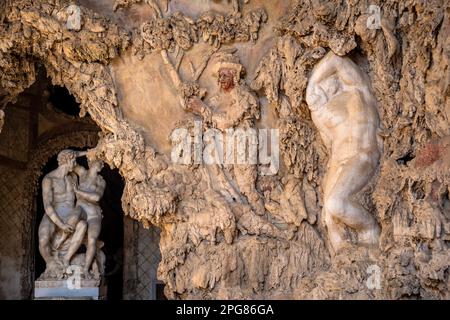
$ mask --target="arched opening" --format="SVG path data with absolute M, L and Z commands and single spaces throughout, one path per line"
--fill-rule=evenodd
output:
M 80 106 L 66 88 L 53 86 L 45 71 L 41 69 L 34 84 L 18 96 L 17 102 L 6 107 L 6 120 L 0 138 L 0 299 L 33 299 L 34 282 L 44 270 L 45 266 L 37 249 L 37 229 L 43 215 L 41 182 L 44 175 L 56 168 L 56 157 L 59 151 L 69 148 L 81 150 L 94 147 L 97 143 L 99 127 L 88 117 L 82 119 L 78 117 Z M 156 272 L 160 259 L 158 229 L 145 230 L 137 221 L 123 215 L 121 204 L 123 181 L 117 170 L 111 170 L 106 165 L 101 174 L 108 183 L 101 204 L 104 214 L 101 238 L 105 242 L 106 266 L 106 277 L 109 284 L 107 298 L 112 299 L 164 299 L 163 284 L 157 281 Z
M 61 112 L 69 116 L 78 117 L 80 110 L 80 104 L 76 102 L 76 100 L 69 92 L 65 87 L 55 86 L 50 86 L 48 89 L 49 98 L 48 99 L 51 104 L 56 111 Z
M 121 197 L 123 192 L 124 184 L 123 180 L 117 170 L 111 170 L 108 165 L 105 165 L 100 174 L 106 180 L 106 186 L 104 194 L 99 203 L 102 209 L 102 227 L 99 239 L 106 244 L 102 249 L 106 256 L 105 271 L 105 276 L 107 287 L 107 300 L 121 300 L 123 293 L 123 245 L 124 215 L 121 206 Z M 45 271 L 45 262 L 39 253 L 38 244 L 38 232 L 39 224 L 45 213 L 42 197 L 42 190 L 41 183 L 45 175 L 57 168 L 57 155 L 53 155 L 48 161 L 42 170 L 42 174 L 39 179 L 39 186 L 36 195 L 36 222 L 34 226 L 34 254 L 35 260 L 34 279 L 38 279 L 41 274 Z M 87 162 L 85 157 L 76 160 L 79 164 L 87 168 Z M 81 246 L 78 253 L 82 253 L 86 250 L 85 246 Z M 79 150 L 81 149 L 73 146 L 69 149 Z

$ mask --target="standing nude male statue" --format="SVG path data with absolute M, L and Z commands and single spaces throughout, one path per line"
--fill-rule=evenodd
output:
M 358 235 L 358 243 L 366 245 L 377 245 L 380 231 L 377 222 L 369 212 L 353 199 L 354 195 L 366 185 L 377 169 L 379 162 L 381 150 L 381 141 L 378 135 L 379 123 L 379 118 L 376 106 L 376 101 L 369 88 L 368 81 L 357 65 L 348 58 L 338 56 L 331 52 L 319 62 L 313 71 L 306 90 L 306 100 L 311 111 L 312 120 L 318 129 L 322 139 L 330 153 L 327 171 L 324 180 L 324 217 L 332 246 L 336 252 L 345 245 L 343 225 L 349 227 L 356 231 Z
M 88 276 L 97 248 L 97 242 L 101 229 L 102 211 L 98 203 L 103 195 L 106 184 L 104 179 L 99 174 L 103 167 L 103 161 L 88 156 L 88 163 L 89 169 L 87 170 L 82 166 L 77 165 L 74 170 L 79 177 L 79 184 L 75 191 L 77 198 L 77 207 L 81 208 L 86 215 L 87 227 L 87 248 L 83 270 L 84 275 Z
M 46 271 L 61 265 L 65 267 L 69 266 L 71 258 L 76 252 L 80 246 L 83 240 L 87 226 L 85 221 L 81 220 L 81 212 L 80 208 L 75 206 L 75 191 L 77 182 L 75 177 L 69 174 L 73 171 L 76 161 L 77 152 L 71 150 L 63 150 L 57 155 L 58 168 L 46 175 L 42 182 L 42 190 L 45 213 L 40 224 L 38 233 L 39 237 L 39 250 L 46 263 L 47 267 Z M 52 250 L 57 250 L 62 243 L 60 239 L 66 240 L 67 236 L 54 237 L 57 233 L 61 234 L 61 232 L 71 234 L 68 247 L 61 261 L 58 256 L 52 254 Z M 58 242 L 57 246 L 54 242 Z

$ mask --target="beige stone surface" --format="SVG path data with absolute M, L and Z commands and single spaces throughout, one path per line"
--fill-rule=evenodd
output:
M 5 1 L 0 6 L 0 91 L 3 102 L 11 101 L 35 80 L 36 60 L 41 62 L 54 83 L 67 87 L 82 105 L 81 115 L 88 113 L 102 130 L 102 136 L 94 152 L 111 166 L 118 168 L 126 183 L 122 203 L 125 213 L 147 226 L 153 224 L 161 229 L 159 279 L 166 283 L 166 295 L 170 298 L 257 298 L 354 299 L 449 298 L 449 168 L 448 36 L 448 3 L 438 0 L 425 4 L 419 1 L 381 3 L 379 26 L 366 24 L 373 17 L 366 1 L 341 2 L 297 0 L 282 2 L 251 0 L 237 11 L 232 2 L 206 1 L 194 5 L 189 1 L 81 1 L 81 30 L 67 30 L 67 1 L 20 1 Z M 367 181 L 351 201 L 362 205 L 381 228 L 378 246 L 364 247 L 358 240 L 358 228 L 344 222 L 345 247 L 334 254 L 322 211 L 327 201 L 324 179 L 333 153 L 323 142 L 321 129 L 308 108 L 306 90 L 314 68 L 328 52 L 350 60 L 366 78 L 376 102 L 383 147 L 377 168 L 362 174 Z M 257 128 L 276 126 L 280 133 L 281 169 L 277 175 L 250 178 L 265 205 L 261 216 L 251 203 L 256 199 L 237 183 L 234 166 L 209 172 L 202 166 L 173 164 L 170 159 L 170 131 L 184 126 L 192 131 L 193 119 L 200 119 L 187 102 L 196 100 L 195 106 L 212 105 L 211 98 L 225 90 L 213 76 L 214 57 L 207 59 L 210 50 L 219 52 L 228 48 L 238 48 L 236 55 L 247 72 L 229 82 L 230 88 L 240 85 L 257 96 L 266 122 L 255 123 Z M 226 181 L 234 188 L 235 200 L 224 195 L 230 188 Z

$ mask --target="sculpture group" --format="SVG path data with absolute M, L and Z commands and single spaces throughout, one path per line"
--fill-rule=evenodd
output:
M 354 199 L 355 195 L 364 188 L 378 167 L 381 150 L 381 142 L 378 135 L 379 121 L 375 101 L 367 81 L 358 66 L 348 58 L 338 56 L 330 52 L 315 67 L 307 84 L 306 99 L 314 122 L 329 153 L 329 159 L 323 183 L 324 202 L 323 217 L 332 249 L 336 252 L 347 245 L 346 228 L 356 231 L 358 245 L 377 246 L 380 230 L 373 216 Z M 88 156 L 89 170 L 77 164 L 76 158 L 87 154 L 70 150 L 64 150 L 58 154 L 58 168 L 45 176 L 42 185 L 45 213 L 39 228 L 39 250 L 47 265 L 43 278 L 64 278 L 70 265 L 76 265 L 80 267 L 85 278 L 99 277 L 103 271 L 104 256 L 100 249 L 101 243 L 98 239 L 100 233 L 102 216 L 98 203 L 104 192 L 105 182 L 99 174 L 103 162 Z M 205 124 L 213 126 L 222 132 L 229 128 L 253 128 L 260 113 L 258 98 L 241 79 L 242 65 L 234 52 L 225 50 L 212 55 L 215 61 L 213 71 L 220 89 L 217 95 L 204 102 L 202 96 L 197 95 L 182 97 L 183 108 L 203 118 Z M 253 214 L 251 225 L 267 226 L 265 200 L 256 187 L 258 172 L 256 165 L 235 164 L 227 168 L 222 165 L 213 165 L 205 170 L 205 176 L 209 177 L 210 187 L 215 193 L 210 198 L 217 208 L 221 208 L 228 213 L 222 216 L 234 226 L 234 219 L 227 202 L 237 202 L 248 205 Z M 182 82 L 167 56 L 163 54 L 174 83 L 181 86 Z M 235 231 L 233 226 L 227 234 L 227 242 L 231 243 Z M 86 246 L 86 254 L 76 254 L 82 243 Z M 232 181 L 225 171 L 234 172 Z M 269 234 L 279 234 L 273 226 Z M 240 224 L 244 226 L 248 223 L 242 220 Z M 300 204 L 305 207 L 300 198 Z
M 105 181 L 99 174 L 103 166 L 101 161 L 88 156 L 89 170 L 77 164 L 76 157 L 85 156 L 87 152 L 79 152 L 71 150 L 63 150 L 58 155 L 58 168 L 46 175 L 42 182 L 42 194 L 45 212 L 39 227 L 39 250 L 46 263 L 46 270 L 40 279 L 61 279 L 66 276 L 68 267 L 72 265 L 79 266 L 85 279 L 94 278 L 98 279 L 103 272 L 105 258 L 101 250 L 102 242 L 98 240 L 101 228 L 102 213 L 98 203 L 102 196 L 105 188 Z M 86 254 L 76 254 L 82 243 L 86 246 Z
M 405 6 L 400 2 L 335 1 L 155 0 L 87 1 L 80 2 L 81 25 L 71 24 L 75 11 L 67 11 L 70 1 L 6 1 L 0 18 L 2 102 L 17 101 L 18 107 L 5 115 L 22 119 L 24 112 L 39 113 L 38 144 L 28 145 L 31 152 L 44 150 L 62 131 L 49 115 L 47 123 L 45 109 L 29 109 L 40 88 L 41 64 L 54 85 L 65 86 L 80 104 L 80 115 L 88 115 L 101 132 L 94 154 L 119 171 L 125 182 L 121 201 L 124 214 L 145 226 L 159 228 L 161 259 L 158 266 L 158 279 L 165 283 L 165 293 L 168 299 L 252 299 L 292 298 L 349 299 L 448 298 L 448 267 L 450 227 L 448 216 L 448 157 L 449 113 L 445 103 L 448 93 L 444 71 L 449 69 L 444 49 L 448 14 L 442 1 L 434 1 L 426 11 L 419 0 Z M 82 172 L 62 163 L 67 168 L 50 174 L 46 180 L 47 213 L 40 229 L 41 251 L 48 264 L 46 275 L 63 276 L 71 266 L 80 266 L 88 276 L 94 274 L 102 255 L 98 247 L 99 209 L 82 182 Z M 273 175 L 263 175 L 261 161 L 256 166 L 217 162 L 203 166 L 194 156 L 213 149 L 203 133 L 215 130 L 222 138 L 229 129 L 278 130 L 280 165 Z M 27 177 L 38 179 L 42 156 L 31 160 L 24 178 L 29 183 L 23 204 L 24 226 L 32 231 L 33 184 Z M 170 158 L 174 150 L 171 130 L 183 129 L 191 139 L 189 163 L 177 163 Z M 24 260 L 23 284 L 27 284 L 35 260 L 10 255 L 6 257 Z M 372 289 L 367 281 L 380 275 L 381 289 Z M 23 244 L 32 243 L 33 232 L 22 233 Z M 4 125 L 1 137 L 20 122 L 15 121 Z M 19 218 L 16 206 L 10 210 L 6 201 L 3 207 Z M 75 145 L 95 141 L 89 137 Z M 19 142 L 0 143 L 9 148 Z M 372 275 L 367 265 L 380 271 Z M 18 94 L 30 87 L 23 99 Z M 132 241 L 138 253 L 140 242 Z M 4 115 L 0 110 L 0 131 Z M 258 139 L 257 149 L 265 144 Z

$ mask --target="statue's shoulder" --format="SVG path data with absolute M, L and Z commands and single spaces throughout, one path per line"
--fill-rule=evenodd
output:
M 44 176 L 43 181 L 52 181 L 56 178 L 55 174 L 55 170 L 54 170 L 50 172 Z
M 52 188 L 53 184 L 54 181 L 56 177 L 54 175 L 53 171 L 44 176 L 42 182 L 42 186 L 46 186 Z
M 236 88 L 237 96 L 238 94 L 239 103 L 245 102 L 250 105 L 258 105 L 259 101 L 255 93 L 244 83 L 243 84 L 239 84 Z
M 98 175 L 97 180 L 99 185 L 104 186 L 106 186 L 106 182 L 104 178 L 100 175 Z
M 43 177 L 42 184 L 49 183 L 53 182 L 51 181 L 53 180 L 51 175 L 49 174 L 51 173 L 48 174 Z

